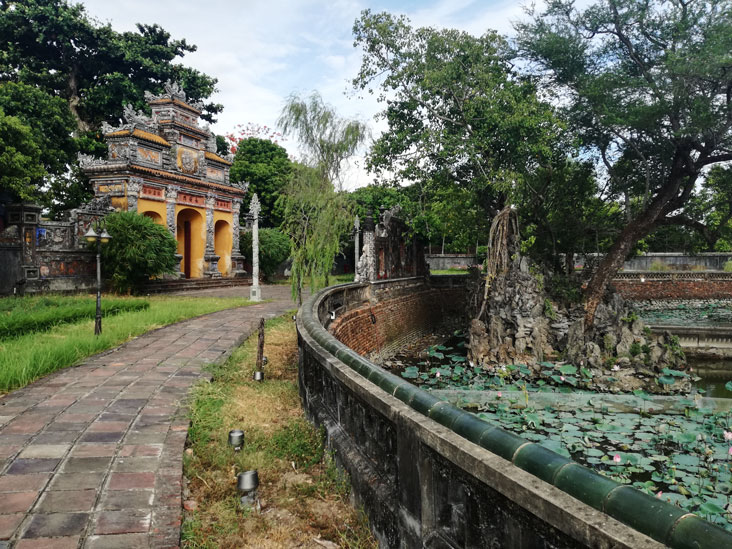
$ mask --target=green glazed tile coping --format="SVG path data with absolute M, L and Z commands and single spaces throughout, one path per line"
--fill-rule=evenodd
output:
M 412 395 L 412 397 L 407 404 L 415 410 L 427 416 L 430 410 L 438 403 L 441 402 L 438 398 L 423 391 L 419 390 Z
M 321 325 L 318 317 L 312 313 L 325 296 L 335 288 L 331 287 L 311 297 L 302 308 L 301 319 L 302 325 L 316 342 L 352 369 L 413 408 L 467 439 L 512 462 L 517 466 L 598 510 L 603 511 L 621 522 L 674 548 L 717 549 L 732 547 L 732 534 L 721 528 L 675 506 L 628 486 L 622 485 L 537 444 L 531 443 L 517 435 L 490 424 L 441 400 L 398 377 L 381 369 L 340 342 Z
M 457 434 L 478 445 L 481 438 L 486 431 L 491 430 L 493 426 L 470 413 L 463 413 L 463 415 L 453 424 L 452 428 Z
M 393 394 L 394 397 L 400 400 L 406 404 L 408 404 L 412 398 L 419 390 L 414 385 L 409 384 L 407 385 L 403 385 L 396 388 Z
M 606 497 L 604 504 L 604 510 L 609 515 L 645 534 L 657 540 L 665 543 L 669 538 L 672 530 L 678 519 L 687 513 L 680 508 L 666 503 L 660 499 L 629 486 L 620 486 Z
M 555 475 L 564 466 L 572 462 L 571 460 L 552 451 L 545 447 L 538 444 L 530 444 L 519 448 L 513 458 L 513 464 L 551 484 L 554 480 Z
M 511 461 L 517 449 L 529 441 L 498 427 L 494 427 L 484 432 L 478 443 L 482 447 L 503 458 Z
M 567 493 L 600 511 L 603 511 L 603 504 L 606 497 L 612 490 L 620 486 L 618 483 L 585 467 L 574 463 L 565 466 L 558 471 L 554 480 L 554 485 Z
M 729 532 L 693 514 L 689 513 L 680 518 L 675 526 L 666 544 L 676 549 L 699 549 L 703 548 L 720 549 L 726 548 L 731 546 Z
M 465 412 L 444 401 L 440 401 L 435 397 L 431 397 L 435 399 L 435 404 L 430 408 L 428 413 L 429 417 L 447 428 L 451 429 L 453 425 Z

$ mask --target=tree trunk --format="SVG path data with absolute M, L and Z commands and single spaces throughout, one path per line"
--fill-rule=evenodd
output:
M 77 71 L 74 66 L 71 71 L 68 82 L 69 101 L 68 101 L 70 110 L 77 124 L 77 131 L 73 133 L 75 134 L 74 137 L 78 137 L 82 133 L 90 131 L 91 127 L 87 122 L 83 120 L 79 114 L 78 109 L 81 100 L 79 96 L 77 77 Z
M 647 235 L 653 230 L 659 219 L 669 213 L 666 208 L 677 193 L 683 181 L 688 179 L 687 185 L 694 185 L 698 172 L 692 173 L 686 169 L 681 153 L 677 152 L 667 182 L 646 209 L 634 219 L 627 223 L 607 254 L 602 258 L 585 291 L 584 299 L 585 318 L 585 330 L 589 330 L 593 325 L 595 313 L 610 283 L 622 266 L 633 245 L 640 239 Z

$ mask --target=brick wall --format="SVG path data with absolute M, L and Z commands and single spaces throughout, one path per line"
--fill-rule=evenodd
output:
M 613 284 L 618 292 L 627 300 L 664 300 L 679 299 L 683 300 L 698 299 L 704 300 L 709 299 L 732 299 L 732 279 L 730 280 L 646 280 L 642 282 L 638 280 L 615 280 Z
M 371 299 L 345 307 L 328 326 L 328 330 L 339 340 L 362 356 L 388 356 L 404 346 L 429 333 L 441 330 L 452 330 L 466 327 L 463 318 L 465 307 L 465 287 L 434 288 L 422 282 L 418 287 L 401 287 L 397 285 L 390 287 L 382 287 L 372 293 Z

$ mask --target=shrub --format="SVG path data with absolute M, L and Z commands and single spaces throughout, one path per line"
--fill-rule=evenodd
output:
M 666 271 L 670 270 L 670 268 L 667 264 L 662 261 L 658 259 L 655 259 L 651 264 L 649 269 L 651 270 L 649 271 L 654 271 L 658 272 L 661 271 Z
M 732 260 L 728 260 L 730 261 L 725 262 L 723 266 L 723 270 L 726 272 L 732 272 Z
M 105 220 L 107 230 L 112 238 L 108 243 L 102 245 L 102 267 L 106 277 L 110 279 L 115 290 L 121 292 L 138 292 L 150 278 L 178 271 L 178 262 L 175 256 L 177 249 L 177 242 L 166 228 L 157 224 L 148 217 L 131 212 L 119 212 L 108 215 Z
M 288 237 L 277 229 L 267 228 L 259 230 L 259 262 L 260 274 L 265 280 L 269 280 L 275 275 L 280 264 L 288 258 L 290 254 L 290 241 Z M 243 235 L 240 241 L 240 248 L 241 252 L 250 263 L 252 260 L 252 233 L 250 232 Z

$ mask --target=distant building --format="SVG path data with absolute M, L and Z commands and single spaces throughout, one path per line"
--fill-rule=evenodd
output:
M 108 147 L 108 158 L 102 160 L 80 154 L 80 166 L 92 183 L 96 198 L 109 197 L 111 206 L 118 210 L 133 211 L 150 217 L 157 223 L 166 226 L 177 239 L 181 274 L 187 278 L 214 277 L 231 277 L 243 273 L 243 257 L 239 252 L 239 214 L 242 200 L 246 193 L 246 185 L 232 184 L 229 180 L 230 159 L 217 155 L 215 137 L 207 126 L 199 127 L 200 105 L 186 100 L 186 94 L 178 85 L 168 82 L 165 87 L 166 93 L 157 97 L 146 92 L 146 98 L 152 110 L 151 118 L 135 111 L 128 105 L 124 110 L 125 123 L 116 129 L 105 123 L 102 128 Z

